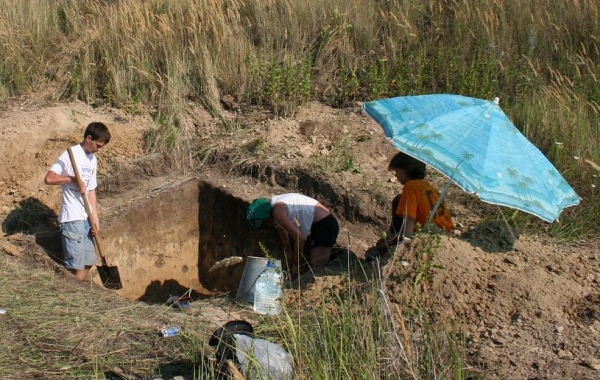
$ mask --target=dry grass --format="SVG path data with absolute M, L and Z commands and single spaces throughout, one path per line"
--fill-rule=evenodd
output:
M 2 349 L 0 353 L 0 378 L 5 379 L 105 379 L 116 365 L 127 372 L 146 376 L 153 375 L 173 376 L 197 372 L 201 362 L 194 360 L 204 353 L 208 338 L 217 325 L 209 316 L 201 315 L 201 302 L 193 302 L 193 311 L 186 313 L 179 312 L 165 305 L 151 305 L 120 298 L 110 291 L 57 274 L 43 268 L 26 266 L 11 257 L 2 255 L 0 262 L 1 285 L 0 304 L 8 312 L 0 316 Z M 181 338 L 164 338 L 159 335 L 159 328 L 173 325 L 182 327 Z

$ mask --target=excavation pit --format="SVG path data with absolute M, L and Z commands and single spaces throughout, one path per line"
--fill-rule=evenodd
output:
M 252 229 L 246 219 L 247 200 L 241 199 L 206 181 L 191 179 L 175 185 L 162 187 L 126 204 L 116 207 L 107 215 L 103 216 L 101 236 L 102 251 L 109 265 L 118 267 L 123 287 L 117 293 L 127 298 L 153 303 L 163 303 L 172 295 L 181 295 L 191 291 L 194 297 L 209 296 L 214 293 L 235 295 L 244 269 L 244 260 L 232 260 L 232 264 L 214 268 L 215 264 L 231 257 L 242 258 L 249 256 L 261 256 L 259 241 L 276 256 L 278 248 L 276 238 L 272 232 Z M 94 281 L 100 283 L 99 277 L 95 276 Z

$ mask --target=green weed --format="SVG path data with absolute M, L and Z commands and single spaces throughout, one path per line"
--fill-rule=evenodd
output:
M 344 135 L 330 144 L 326 152 L 324 152 L 312 159 L 310 163 L 313 168 L 326 172 L 349 172 L 355 174 L 361 173 L 350 151 L 350 147 L 356 144 L 356 139 L 352 136 Z

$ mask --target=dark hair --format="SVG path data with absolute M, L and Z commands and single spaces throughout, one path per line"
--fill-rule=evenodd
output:
M 398 152 L 391 160 L 388 166 L 388 170 L 398 169 L 402 169 L 406 171 L 406 175 L 411 179 L 424 179 L 426 174 L 426 166 L 423 162 L 418 160 L 413 157 L 406 154 L 402 152 Z
M 107 126 L 103 123 L 99 122 L 91 122 L 87 127 L 84 133 L 84 139 L 89 135 L 93 141 L 103 142 L 104 144 L 108 144 L 111 138 L 111 136 Z

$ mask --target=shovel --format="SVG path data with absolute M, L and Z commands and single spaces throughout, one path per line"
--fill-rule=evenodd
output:
M 108 266 L 106 259 L 102 253 L 99 241 L 98 236 L 91 236 L 97 253 L 101 260 L 102 266 L 96 266 L 103 286 L 109 289 L 117 290 L 122 288 L 118 267 L 114 266 Z M 72 150 L 69 147 L 67 150 L 78 184 L 81 180 L 80 176 Z M 91 225 L 92 222 L 92 212 L 86 194 L 82 194 L 83 202 Z

